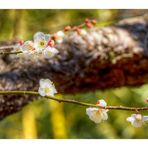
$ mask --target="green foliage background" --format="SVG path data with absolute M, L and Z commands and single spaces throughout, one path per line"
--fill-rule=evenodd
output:
M 29 104 L 28 106 L 24 107 L 22 111 L 6 118 L 0 122 L 0 138 L 82 138 L 100 138 L 98 139 L 107 138 L 148 138 L 148 125 L 146 122 L 143 127 L 139 128 L 135 128 L 130 125 L 125 119 L 133 112 L 119 111 L 109 111 L 109 119 L 103 123 L 97 124 L 88 119 L 85 112 L 85 108 L 77 105 L 67 104 L 61 104 L 57 103 L 47 100 L 41 100 Z M 61 29 L 67 25 L 77 25 L 83 22 L 86 17 L 98 19 L 98 26 L 102 27 L 103 26 L 112 24 L 123 18 L 141 15 L 147 12 L 147 10 L 0 10 L 0 40 L 9 40 L 22 38 L 25 39 L 32 39 L 33 34 L 38 31 L 41 31 L 47 33 L 53 33 Z M 147 106 L 146 99 L 148 96 L 148 85 L 143 85 L 143 86 L 134 88 L 128 87 L 124 87 L 115 89 L 111 89 L 102 91 L 91 92 L 83 94 L 74 94 L 68 95 L 64 94 L 58 95 L 66 98 L 76 98 L 77 100 L 89 102 L 94 103 L 99 99 L 104 99 L 110 105 L 142 106 Z M 146 112 L 142 114 L 147 114 Z

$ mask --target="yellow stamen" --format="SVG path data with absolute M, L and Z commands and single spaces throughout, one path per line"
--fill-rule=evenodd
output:
M 43 47 L 45 44 L 45 42 L 43 41 L 39 41 L 38 45 L 41 47 Z
M 47 87 L 45 88 L 44 89 L 45 93 L 47 93 L 51 90 Z

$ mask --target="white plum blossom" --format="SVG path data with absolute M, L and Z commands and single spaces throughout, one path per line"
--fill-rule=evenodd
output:
M 104 109 L 100 109 L 95 107 L 90 107 L 86 109 L 86 114 L 89 116 L 90 120 L 94 121 L 95 123 L 99 123 L 104 120 L 107 120 L 108 118 L 108 113 L 107 115 L 108 110 Z M 103 100 L 101 100 L 97 101 L 101 103 L 97 103 L 98 106 L 102 106 L 105 107 L 106 106 L 106 102 Z
M 38 53 L 42 53 L 44 56 L 45 57 L 47 58 L 52 57 L 59 52 L 58 51 L 57 49 L 53 47 L 54 43 L 55 42 L 51 39 L 49 34 L 45 34 L 41 32 L 37 32 L 34 36 L 34 44 L 36 45 L 34 45 Z
M 56 89 L 53 83 L 48 79 L 40 79 L 39 85 L 40 84 L 38 91 L 41 96 L 54 96 L 55 93 L 57 93 Z
M 49 58 L 52 57 L 59 52 L 56 48 L 52 47 L 46 47 L 48 48 L 44 49 L 43 54 L 45 58 Z
M 58 43 L 62 43 L 63 39 L 65 35 L 63 31 L 58 31 L 56 34 L 56 42 Z
M 28 55 L 31 54 L 35 53 L 35 50 L 34 45 L 32 41 L 27 41 L 25 42 L 23 43 L 25 44 L 20 45 L 20 49 L 22 52 L 23 53 Z
M 95 107 L 90 107 L 86 109 L 86 114 L 89 116 L 90 120 L 94 121 L 95 123 L 99 123 L 103 120 L 107 120 L 108 118 L 107 111 L 109 110 L 94 108 Z
M 54 49 L 54 41 L 51 36 L 50 34 L 45 34 L 41 32 L 36 32 L 38 33 L 35 33 L 34 37 L 34 41 L 25 41 L 25 43 L 22 39 L 15 47 L 14 50 L 17 51 L 21 51 L 22 53 L 18 55 L 22 57 L 24 56 L 28 58 L 33 59 L 35 60 L 39 58 L 43 55 L 45 58 L 49 58 L 52 57 L 59 52 L 55 47 Z M 61 36 L 62 38 L 62 34 L 60 31 L 59 34 L 58 32 L 60 38 Z
M 37 52 L 41 53 L 46 47 L 47 49 L 49 38 L 50 40 L 50 35 L 49 34 L 45 34 L 42 32 L 37 32 L 34 36 L 34 44 L 35 48 L 37 51 Z
M 131 122 L 132 125 L 137 128 L 143 126 L 141 125 L 145 122 L 143 121 L 147 121 L 148 120 L 148 116 L 143 116 L 140 114 L 132 114 L 131 116 L 127 118 L 127 121 Z

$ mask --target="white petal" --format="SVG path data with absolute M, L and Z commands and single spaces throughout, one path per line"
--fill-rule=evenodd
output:
M 134 121 L 134 118 L 133 117 L 129 117 L 128 116 L 127 121 L 132 122 Z
M 148 120 L 148 116 L 143 116 L 143 120 L 146 121 Z
M 45 40 L 45 34 L 42 32 L 38 32 L 34 34 L 34 42 L 38 42 L 40 40 Z
M 101 110 L 102 114 L 102 118 L 103 120 L 107 120 L 108 119 L 108 115 L 106 110 L 103 109 Z
M 42 53 L 43 49 L 44 48 L 40 48 L 36 42 L 34 45 L 35 48 L 37 53 L 40 54 Z
M 103 120 L 107 120 L 108 116 L 105 110 L 103 110 L 96 108 L 91 107 L 86 109 L 86 114 L 89 116 L 90 120 L 94 121 L 95 123 L 99 123 Z
M 57 93 L 57 90 L 56 90 L 54 85 L 53 85 L 49 87 L 50 90 L 47 94 L 46 92 L 46 96 L 54 96 L 55 93 Z
M 39 90 L 38 91 L 41 96 L 45 96 L 46 94 L 43 88 L 39 87 Z
M 45 87 L 47 85 L 52 85 L 53 83 L 48 79 L 40 79 L 40 82 L 39 83 L 41 87 Z
M 56 48 L 53 47 L 51 48 L 52 47 L 48 47 L 43 51 L 43 55 L 47 58 L 48 58 L 52 57 L 59 52 Z
M 51 35 L 49 34 L 45 34 L 45 40 L 48 42 L 51 37 Z
M 94 111 L 98 111 L 98 108 L 92 107 L 90 107 L 86 109 L 86 111 L 87 115 L 91 114 L 93 110 Z
M 30 41 L 26 41 L 21 47 L 21 51 L 24 53 L 26 53 L 30 54 L 34 49 L 34 44 Z
M 40 79 L 39 83 L 41 87 L 43 85 L 44 85 L 46 79 Z
M 89 118 L 96 123 L 100 123 L 102 120 L 102 118 L 100 117 L 98 117 L 94 115 L 90 117 Z
M 131 117 L 136 118 L 136 114 L 132 114 Z
M 140 122 L 134 121 L 132 124 L 133 126 L 137 128 L 142 126 L 143 122 L 142 121 Z
M 94 121 L 96 123 L 100 123 L 102 119 L 100 114 L 97 114 L 98 108 L 96 112 L 95 110 L 90 113 L 89 112 L 89 116 L 90 120 Z
M 55 48 L 53 47 L 50 49 L 50 53 L 51 51 L 54 55 L 60 52 Z

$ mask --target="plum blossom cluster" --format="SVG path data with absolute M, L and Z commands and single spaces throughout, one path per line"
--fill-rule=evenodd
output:
M 98 100 L 97 104 L 95 104 L 99 107 L 97 108 L 98 107 L 90 107 L 86 109 L 86 113 L 89 117 L 89 119 L 96 123 L 100 123 L 100 122 L 108 119 L 108 113 L 107 115 L 108 110 L 106 109 L 99 108 L 100 107 L 106 107 L 107 104 L 106 103 L 104 100 Z M 138 114 L 133 114 L 129 117 L 127 119 L 128 122 L 131 122 L 131 125 L 137 128 L 142 126 L 146 120 L 147 122 L 148 120 L 148 116 L 144 116 L 140 114 L 136 113 Z
M 45 34 L 42 32 L 38 32 L 34 34 L 33 41 L 29 40 L 30 41 L 25 41 L 25 42 L 22 40 L 21 39 L 15 49 L 18 51 L 20 51 L 24 54 L 28 56 L 31 55 L 38 56 L 42 55 L 46 58 L 48 58 L 52 57 L 59 52 L 54 46 L 56 40 L 57 43 L 61 43 L 63 41 L 64 35 L 65 35 L 63 31 L 60 31 L 55 34 L 56 35 L 56 39 L 55 41 L 55 36 L 53 36 L 49 34 Z
M 71 31 L 76 31 L 79 35 L 84 36 L 88 33 L 87 32 L 84 28 L 84 27 L 91 28 L 96 24 L 96 20 L 92 19 L 86 18 L 83 24 L 76 26 L 66 26 L 62 32 L 62 30 L 55 33 L 53 35 L 49 34 L 45 34 L 42 32 L 38 32 L 34 34 L 33 40 L 29 40 L 25 41 L 21 40 L 19 42 L 16 46 L 14 50 L 17 52 L 18 51 L 23 53 L 20 55 L 24 55 L 28 57 L 32 56 L 33 57 L 40 57 L 42 54 L 45 58 L 49 58 L 52 57 L 58 53 L 59 51 L 53 46 L 55 46 L 55 42 L 58 43 L 62 43 L 65 36 L 65 33 Z

